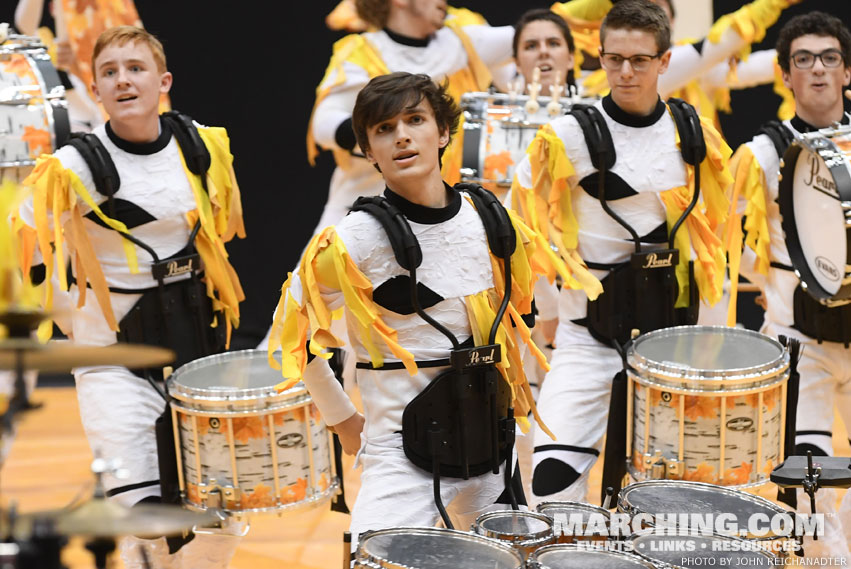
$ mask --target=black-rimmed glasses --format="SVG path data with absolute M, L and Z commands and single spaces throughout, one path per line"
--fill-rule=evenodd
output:
M 654 55 L 641 54 L 637 54 L 629 57 L 625 57 L 619 54 L 603 52 L 600 55 L 603 67 L 611 71 L 617 71 L 621 69 L 625 61 L 629 61 L 630 65 L 635 72 L 642 72 L 647 70 L 653 60 L 662 56 L 664 52 L 658 53 Z
M 811 69 L 815 64 L 816 59 L 820 60 L 825 68 L 834 68 L 839 67 L 842 63 L 844 58 L 842 52 L 836 48 L 831 48 L 818 53 L 813 53 L 806 50 L 801 50 L 797 51 L 791 55 L 791 60 L 795 67 L 799 69 Z

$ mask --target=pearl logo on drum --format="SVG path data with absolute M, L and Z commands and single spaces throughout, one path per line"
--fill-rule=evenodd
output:
M 291 448 L 297 446 L 301 444 L 303 440 L 303 436 L 298 433 L 289 433 L 284 435 L 283 435 L 277 439 L 277 445 L 281 448 Z
M 833 180 L 829 178 L 824 178 L 819 175 L 820 171 L 821 159 L 818 155 L 810 154 L 808 157 L 810 165 L 809 180 L 805 181 L 805 185 L 812 187 L 816 190 L 831 196 L 839 198 L 836 186 Z
M 819 272 L 831 281 L 838 281 L 841 277 L 839 270 L 831 261 L 824 257 L 819 256 L 815 258 L 815 265 Z

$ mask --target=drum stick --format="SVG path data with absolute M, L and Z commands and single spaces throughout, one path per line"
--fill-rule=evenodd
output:
M 351 547 L 351 541 L 352 539 L 351 532 L 347 531 L 343 531 L 343 569 L 350 569 L 351 565 L 352 556 Z
M 164 380 L 168 379 L 173 372 L 173 367 L 171 366 L 164 366 L 163 369 L 163 380 Z
M 844 92 L 845 97 L 851 100 L 851 89 L 846 89 Z

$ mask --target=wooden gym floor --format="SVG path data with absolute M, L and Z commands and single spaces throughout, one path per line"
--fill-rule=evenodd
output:
M 92 457 L 81 426 L 74 389 L 70 387 L 38 388 L 31 399 L 44 405 L 40 409 L 28 412 L 19 420 L 12 448 L 0 471 L 0 502 L 5 511 L 13 502 L 21 513 L 30 513 L 64 507 L 80 495 L 90 496 L 93 479 L 89 467 Z M 342 532 L 348 527 L 348 515 L 332 512 L 325 505 L 318 509 L 262 518 L 252 521 L 250 532 L 243 540 L 230 565 L 230 569 L 339 569 L 342 565 Z M 95 566 L 92 557 L 83 547 L 79 538 L 74 538 L 63 552 L 63 562 L 71 569 L 90 569 Z M 851 456 L 847 438 L 838 417 L 834 437 L 835 454 L 842 456 Z M 598 461 L 592 473 L 590 487 L 595 503 L 600 481 L 602 461 Z M 358 486 L 357 473 L 347 477 L 347 491 L 354 495 Z M 772 484 L 766 484 L 758 493 L 770 499 L 777 494 Z M 114 555 L 112 569 L 122 569 L 123 565 Z M 352 462 L 349 457 L 344 467 L 351 469 Z

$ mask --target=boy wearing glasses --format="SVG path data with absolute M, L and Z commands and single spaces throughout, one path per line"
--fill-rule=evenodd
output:
M 851 80 L 851 32 L 837 17 L 815 11 L 792 18 L 781 30 L 776 47 L 785 85 L 795 94 L 796 114 L 790 121 L 766 124 L 753 139 L 738 149 L 731 162 L 736 181 L 734 196 L 741 196 L 736 205 L 745 213 L 746 248 L 742 255 L 741 272 L 761 287 L 766 308 L 763 332 L 775 337 L 781 334 L 802 340 L 802 354 L 798 366 L 800 380 L 796 435 L 796 454 L 831 455 L 835 403 L 847 430 L 851 424 L 851 354 L 846 342 L 851 338 L 851 311 L 848 306 L 831 308 L 827 312 L 843 311 L 838 318 L 846 324 L 845 337 L 815 338 L 811 327 L 796 321 L 795 301 L 799 280 L 793 271 L 781 227 L 781 217 L 777 201 L 781 157 L 795 136 L 838 124 L 849 125 L 844 93 Z M 847 539 L 851 539 L 851 492 L 847 492 L 838 518 L 828 515 L 825 539 L 804 543 L 806 554 L 850 555 Z M 836 497 L 833 489 L 818 492 L 818 512 L 832 512 Z M 829 315 L 809 310 L 814 323 L 826 331 Z M 809 513 L 809 500 L 799 495 L 798 502 L 804 513 Z
M 540 415 L 556 436 L 556 442 L 536 434 L 532 490 L 534 501 L 586 501 L 587 477 L 600 452 L 607 425 L 613 377 L 623 370 L 620 350 L 633 327 L 645 332 L 677 322 L 648 322 L 636 307 L 670 315 L 676 307 L 694 312 L 699 297 L 712 304 L 720 298 L 725 260 L 720 242 L 711 235 L 725 217 L 727 204 L 722 190 L 731 180 L 726 164 L 731 152 L 712 126 L 706 123 L 690 137 L 681 131 L 680 138 L 706 143 L 707 157 L 701 161 L 701 201 L 685 216 L 694 190 L 694 168 L 684 162 L 672 110 L 658 96 L 658 79 L 666 71 L 671 55 L 670 26 L 663 9 L 648 0 L 632 0 L 616 3 L 601 25 L 600 60 L 612 92 L 586 111 L 558 118 L 541 129 L 517 171 L 512 190 L 512 207 L 556 248 L 563 282 L 558 303 L 558 325 L 551 367 L 538 398 Z M 661 287 L 631 288 L 623 276 L 633 261 L 649 262 L 653 257 L 665 266 Z M 609 132 L 611 143 L 596 145 L 597 133 Z M 692 249 L 702 252 L 688 275 Z M 673 237 L 670 227 L 680 218 L 687 219 Z M 583 128 L 595 115 L 600 123 Z M 619 322 L 618 326 L 607 328 L 605 322 Z M 701 235 L 698 225 L 711 229 Z M 625 413 L 611 414 L 622 421 Z M 634 283 L 634 273 L 624 277 Z

